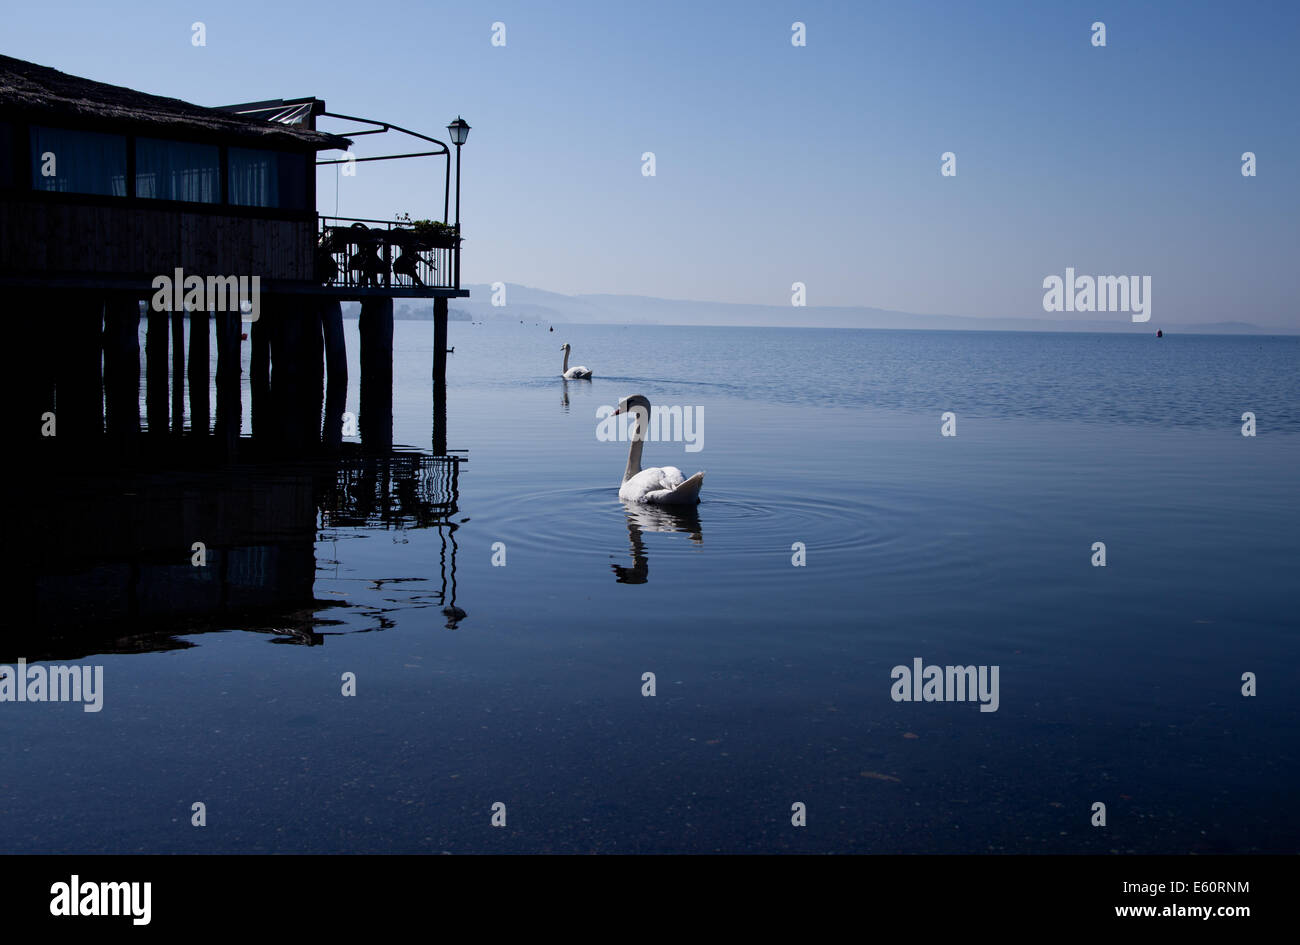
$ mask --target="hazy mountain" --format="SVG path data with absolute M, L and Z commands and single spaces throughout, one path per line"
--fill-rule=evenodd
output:
M 1175 324 L 1154 319 L 1145 323 L 1133 323 L 1125 312 L 1092 319 L 1071 319 L 1049 316 L 992 318 L 940 315 L 926 315 L 866 307 L 756 305 L 607 294 L 567 295 L 515 284 L 505 284 L 505 306 L 492 306 L 492 287 L 484 284 L 470 285 L 471 298 L 455 300 L 455 307 L 469 314 L 476 321 L 519 321 L 539 323 L 589 323 L 866 328 L 907 329 L 1154 332 L 1157 328 L 1182 333 L 1294 333 L 1293 329 L 1263 326 L 1237 321 L 1196 324 Z
M 522 322 L 535 324 L 588 323 L 740 326 L 960 330 L 1069 331 L 1152 333 L 1159 328 L 1178 333 L 1293 334 L 1295 329 L 1236 321 L 1192 324 L 1169 323 L 1155 319 L 1145 323 L 1133 323 L 1124 312 L 1093 319 L 1072 319 L 1060 317 L 998 318 L 918 314 L 867 307 L 793 306 L 771 306 L 605 294 L 567 295 L 515 284 L 505 284 L 505 306 L 492 306 L 493 290 L 488 284 L 467 285 L 472 296 L 453 300 L 449 307 L 450 321 Z M 395 319 L 432 320 L 432 299 L 400 300 L 395 301 Z M 344 317 L 355 318 L 359 314 L 359 303 L 343 303 Z
M 410 320 L 433 321 L 433 299 L 423 299 L 403 300 L 399 299 L 394 301 L 394 318 L 398 320 Z M 470 313 L 454 305 L 449 305 L 448 316 L 449 321 L 471 321 L 472 317 Z M 343 318 L 358 318 L 360 311 L 360 302 L 342 302 Z

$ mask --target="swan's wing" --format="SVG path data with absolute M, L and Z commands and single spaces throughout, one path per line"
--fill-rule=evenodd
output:
M 685 478 L 680 469 L 676 467 L 669 466 L 659 468 L 660 476 L 660 488 L 671 490 L 682 484 Z
M 665 485 L 658 489 L 646 493 L 642 501 L 657 504 L 669 505 L 692 504 L 699 502 L 698 496 L 702 486 L 704 474 L 702 471 L 683 481 L 679 470 L 674 467 L 666 467 L 663 471 L 671 470 L 675 475 L 675 484 L 669 487 Z
M 623 483 L 619 492 L 620 498 L 633 501 L 645 501 L 645 496 L 650 492 L 662 489 L 661 468 L 653 467 L 641 471 Z

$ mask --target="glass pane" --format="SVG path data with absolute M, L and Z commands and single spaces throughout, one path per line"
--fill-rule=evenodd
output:
M 74 130 L 32 126 L 30 133 L 32 184 L 34 190 L 126 196 L 126 141 L 124 136 Z
M 278 153 L 273 151 L 231 147 L 228 152 L 229 179 L 228 190 L 228 201 L 234 205 L 264 207 L 280 207 Z
M 145 138 L 138 138 L 136 144 L 136 192 L 138 197 L 209 203 L 219 203 L 219 148 L 213 145 Z

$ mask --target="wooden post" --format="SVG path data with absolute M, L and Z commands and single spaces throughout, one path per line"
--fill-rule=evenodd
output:
M 250 340 L 250 383 L 252 436 L 259 441 L 269 441 L 274 437 L 269 426 L 271 414 L 270 391 L 270 354 L 271 322 L 279 312 L 269 312 L 263 298 L 258 320 L 251 323 Z
M 15 288 L 3 294 L 12 329 L 9 345 L 12 351 L 21 352 L 25 370 L 9 370 L 2 372 L 6 403 L 20 405 L 17 437 L 23 445 L 29 445 L 34 440 L 53 448 L 57 443 L 57 418 L 54 427 L 55 437 L 44 436 L 49 429 L 45 415 L 56 411 L 54 370 L 59 354 L 56 342 L 58 332 L 57 313 L 51 310 L 47 294 L 31 289 Z
M 190 324 L 188 380 L 191 426 L 192 435 L 205 438 L 209 433 L 210 413 L 210 319 L 209 312 L 205 308 L 190 312 Z
M 242 417 L 241 372 L 241 336 L 243 325 L 239 311 L 225 311 L 216 314 L 218 363 L 217 368 L 217 407 L 215 432 L 220 446 L 228 460 L 233 460 L 241 430 Z
M 301 313 L 292 309 L 292 300 L 280 299 L 274 315 L 271 334 L 271 400 L 274 417 L 272 429 L 276 430 L 275 448 L 278 452 L 294 453 L 302 442 L 301 389 L 302 379 L 302 336 Z
M 338 301 L 322 303 L 322 324 L 327 372 L 327 389 L 325 404 L 322 441 L 327 448 L 336 449 L 340 447 L 342 438 L 342 416 L 345 409 L 348 383 L 348 371 L 341 305 Z
M 129 294 L 115 294 L 106 301 L 105 310 L 104 353 L 103 364 L 105 401 L 108 433 L 114 438 L 134 436 L 140 432 L 139 396 L 140 350 L 138 334 L 140 315 L 138 299 Z
M 388 451 L 392 445 L 392 398 L 393 298 L 369 297 L 362 300 L 359 326 L 360 334 L 361 385 L 360 396 L 360 430 L 365 448 L 376 451 Z
M 184 394 L 185 360 L 184 343 L 185 311 L 173 311 L 171 316 L 172 351 L 171 380 L 172 433 L 179 434 L 183 432 L 184 424 Z
M 60 294 L 52 316 L 62 322 L 54 340 L 58 354 L 56 361 L 57 435 L 61 444 L 81 445 L 85 440 L 103 433 L 103 394 L 101 366 L 103 319 L 103 298 L 92 293 L 73 291 Z
M 156 311 L 151 305 L 147 317 L 146 350 L 146 422 L 150 434 L 159 435 L 168 430 L 168 317 L 166 311 Z
M 300 454 L 319 444 L 321 432 L 321 408 L 323 377 L 323 342 L 319 306 L 313 301 L 282 298 L 275 314 L 271 336 L 271 398 L 276 416 L 277 445 L 294 454 Z
M 446 415 L 446 365 L 448 322 L 448 300 L 444 297 L 434 298 L 433 398 L 434 419 L 432 448 L 434 455 L 442 456 L 447 454 Z
M 321 442 L 322 424 L 322 412 L 325 378 L 322 306 L 315 299 L 303 300 L 301 315 L 303 322 L 303 341 L 302 410 L 304 422 L 311 425 L 304 430 L 304 443 L 310 448 L 318 448 Z

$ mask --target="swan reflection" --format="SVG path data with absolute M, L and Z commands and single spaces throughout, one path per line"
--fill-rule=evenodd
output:
M 648 582 L 648 558 L 643 538 L 643 532 L 686 532 L 691 542 L 697 545 L 702 544 L 702 529 L 697 506 L 666 507 L 624 502 L 633 565 L 610 565 L 618 583 L 633 584 L 643 584 Z

